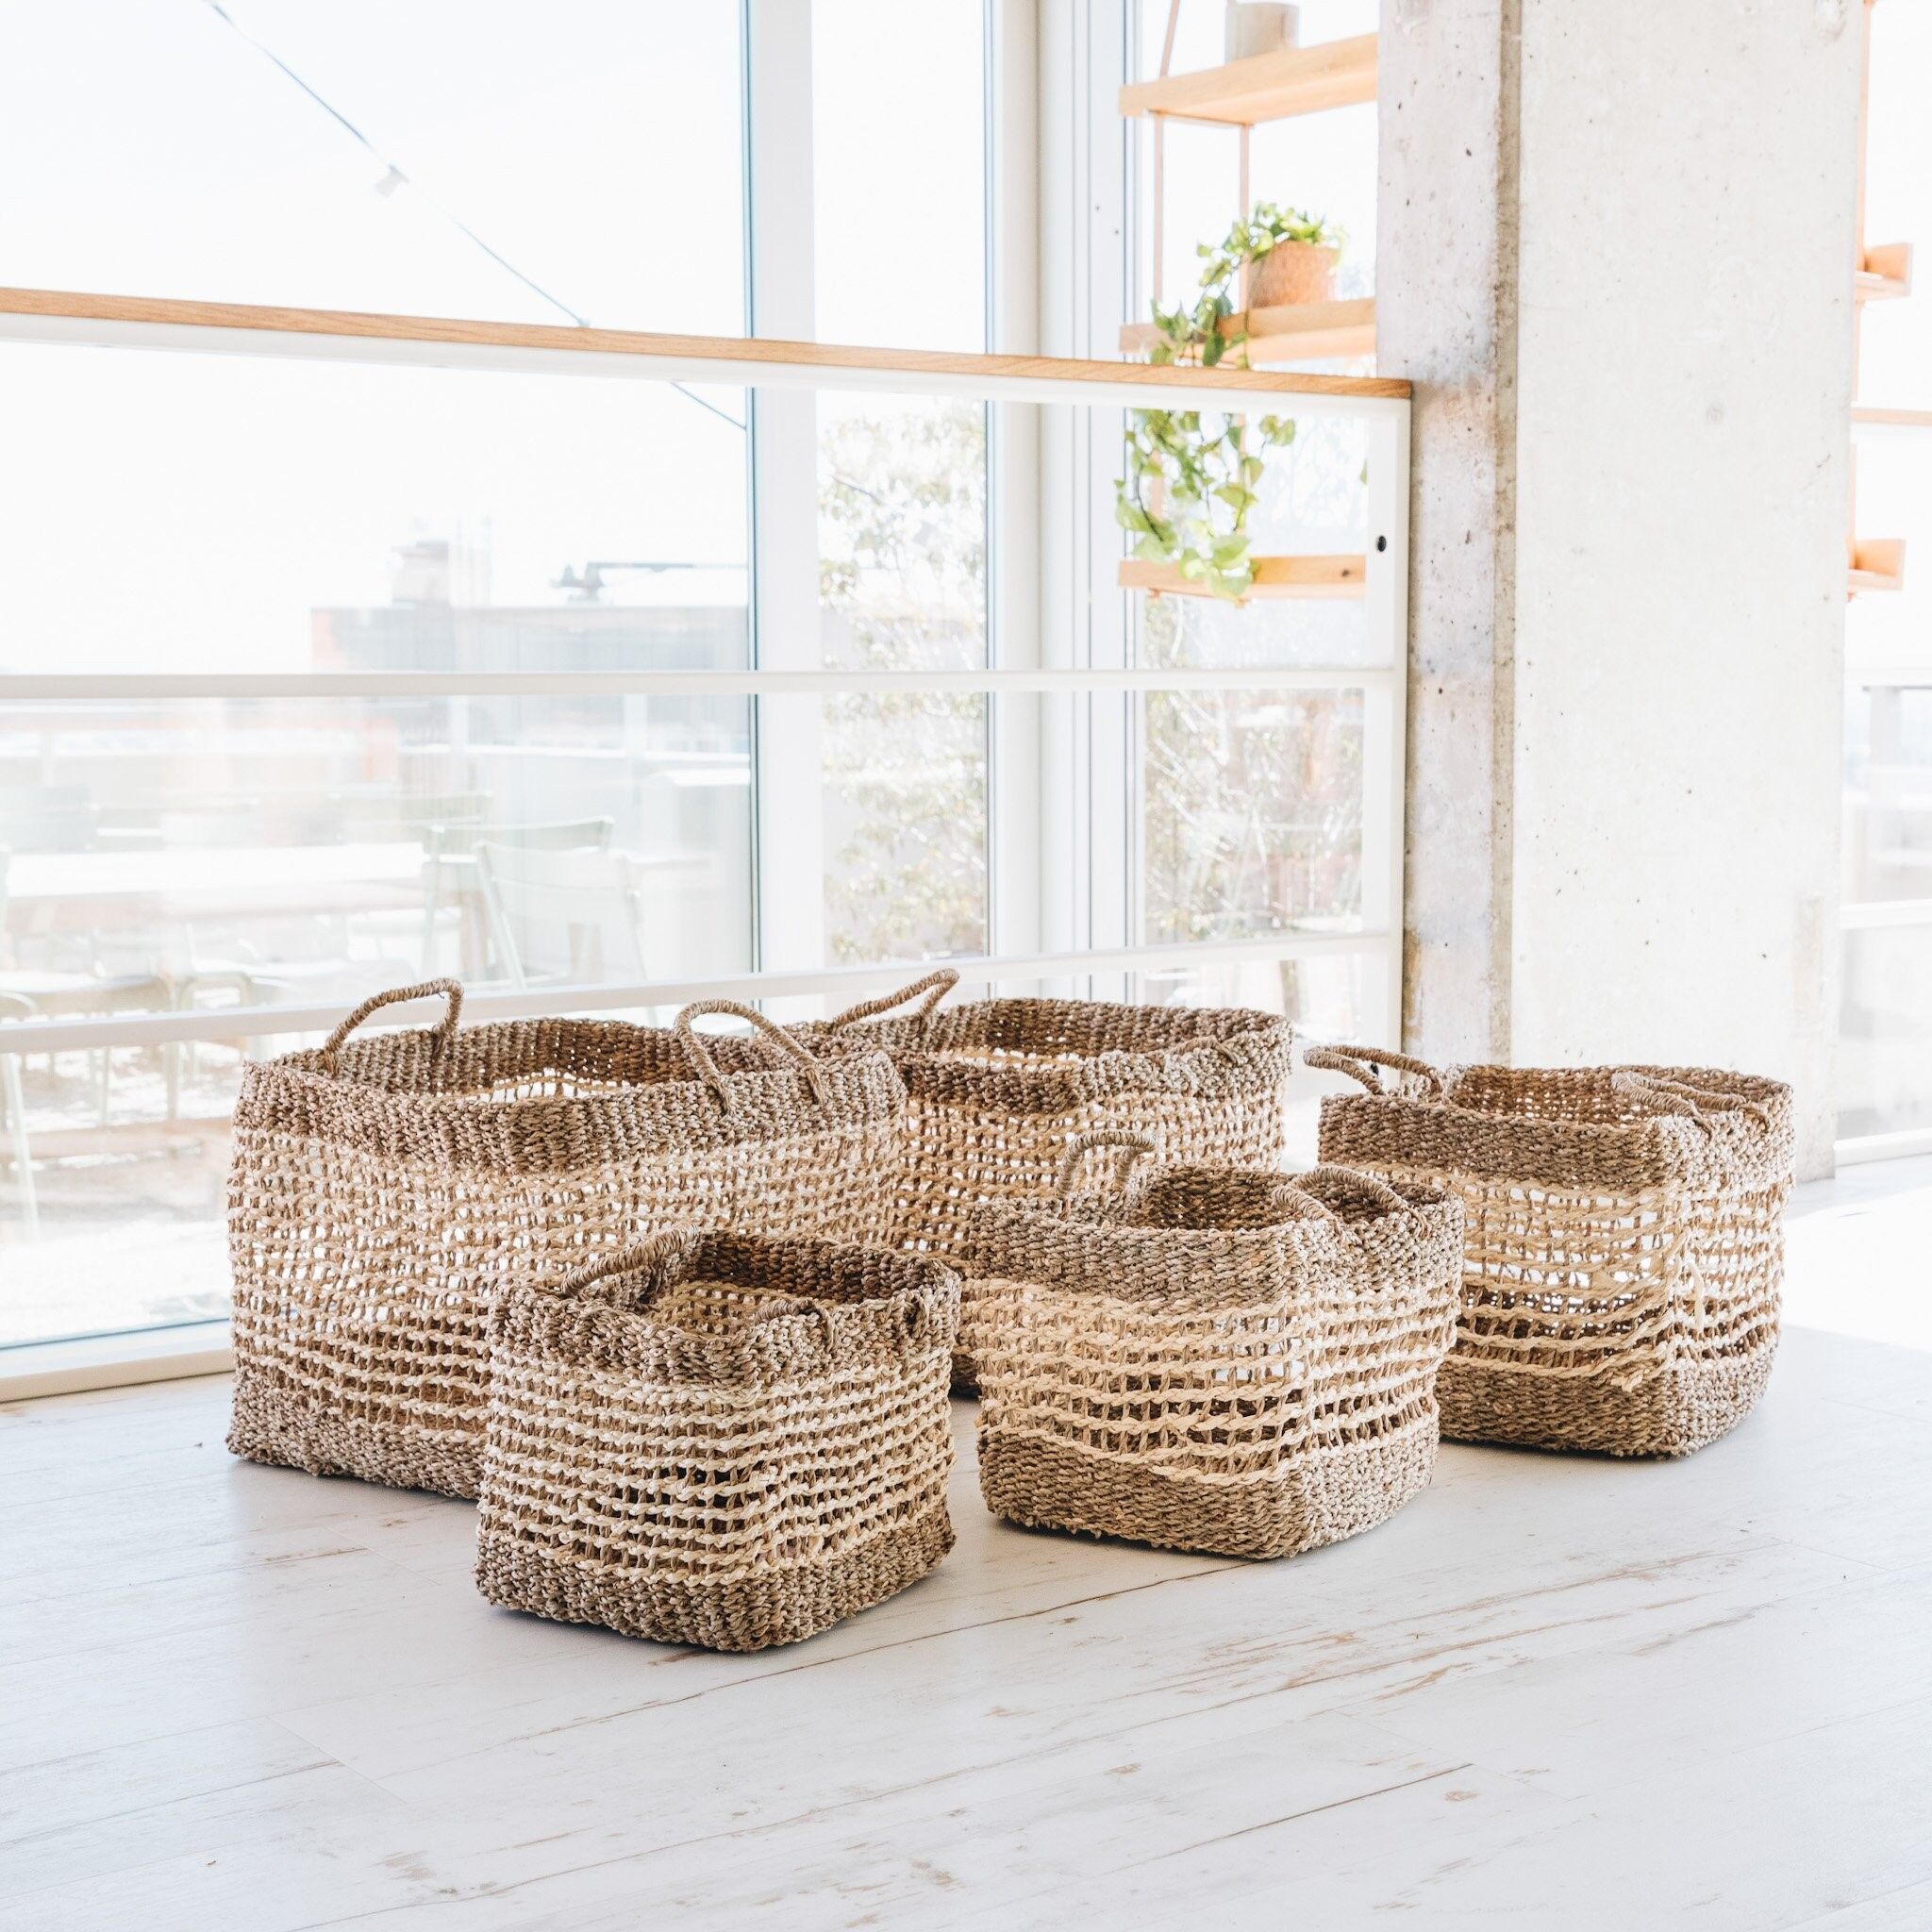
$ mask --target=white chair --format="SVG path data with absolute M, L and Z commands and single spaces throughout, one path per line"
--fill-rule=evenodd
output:
M 634 871 L 627 856 L 594 846 L 562 849 L 488 842 L 476 854 L 494 945 L 505 961 L 512 984 L 639 982 L 648 977 L 641 937 L 640 896 Z
M 14 1164 L 16 1191 L 19 1197 L 23 1227 L 29 1239 L 38 1233 L 38 1201 L 21 1074 L 21 1055 L 4 1049 L 4 1035 L 0 1035 L 0 1105 L 4 1105 L 8 1136 Z M 33 1018 L 36 1012 L 30 1001 L 0 991 L 0 1020 Z
M 499 919 L 491 912 L 480 874 L 478 852 L 485 842 L 504 848 L 541 850 L 608 849 L 614 827 L 611 818 L 602 817 L 582 820 L 490 826 L 471 823 L 433 824 L 423 828 L 425 862 L 420 958 L 425 977 L 443 972 L 439 946 L 447 914 L 454 921 L 459 945 L 461 971 L 472 972 L 493 944 L 505 974 L 513 974 L 513 961 L 497 941 Z

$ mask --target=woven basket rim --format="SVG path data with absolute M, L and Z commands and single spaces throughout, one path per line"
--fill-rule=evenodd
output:
M 396 1084 L 356 1075 L 359 1062 L 387 1058 L 406 1076 L 434 1066 L 435 1029 L 398 1029 L 358 1040 L 343 1048 L 334 1068 L 325 1063 L 322 1049 L 303 1048 L 254 1064 L 257 1072 L 327 1091 L 342 1090 L 386 1100 L 501 1111 L 557 1106 L 560 1097 L 539 1095 L 501 1098 L 481 1091 L 450 1091 L 418 1077 Z M 541 1016 L 466 1026 L 457 1038 L 465 1053 L 497 1045 L 520 1046 L 528 1041 L 575 1039 L 595 1046 L 639 1045 L 648 1041 L 668 1046 L 673 1058 L 682 1058 L 672 1029 L 621 1021 Z M 891 1056 L 872 1041 L 834 1035 L 811 1041 L 814 1058 L 845 1065 Z M 800 1070 L 767 1056 L 751 1064 L 719 1066 L 725 1080 L 782 1077 L 798 1084 L 806 1077 Z M 705 1088 L 708 1083 L 686 1062 L 688 1071 L 673 1075 L 625 1078 L 625 1094 L 652 1094 L 680 1088 Z M 758 1051 L 755 1036 L 708 1036 L 714 1056 L 741 1059 Z M 557 1056 L 533 1055 L 513 1070 L 531 1074 L 567 1071 L 554 1064 Z M 561 1096 L 563 1104 L 575 1106 L 616 1095 Z
M 1720 1069 L 1629 1062 L 1582 1067 L 1526 1067 L 1472 1062 L 1444 1069 L 1444 1094 L 1362 1091 L 1329 1094 L 1322 1100 L 1323 1122 L 1347 1120 L 1380 1141 L 1373 1157 L 1418 1173 L 1450 1174 L 1459 1168 L 1553 1189 L 1604 1187 L 1608 1172 L 1634 1187 L 1694 1184 L 1713 1187 L 1768 1182 L 1790 1168 L 1792 1157 L 1791 1088 L 1783 1081 Z M 1632 1074 L 1735 1096 L 1735 1105 L 1714 1109 L 1720 1120 L 1708 1123 L 1662 1108 L 1627 1122 L 1570 1119 L 1469 1106 L 1457 1097 L 1469 1081 L 1483 1080 L 1506 1091 L 1513 1085 L 1602 1087 L 1619 1074 Z M 1343 1161 L 1371 1158 L 1359 1141 L 1351 1136 L 1334 1157 Z
M 600 1050 L 616 1061 L 624 1046 L 658 1057 L 664 1077 L 618 1066 L 608 1092 L 511 1096 L 441 1086 L 437 1080 L 434 1033 L 421 1030 L 388 1032 L 348 1044 L 331 1068 L 313 1048 L 246 1065 L 236 1110 L 237 1127 L 289 1132 L 440 1158 L 465 1166 L 506 1164 L 522 1173 L 592 1164 L 619 1147 L 724 1148 L 771 1134 L 780 1114 L 831 1127 L 895 1117 L 904 1107 L 904 1083 L 889 1054 L 871 1041 L 813 1041 L 826 1093 L 823 1103 L 812 1091 L 807 1072 L 733 1035 L 707 1039 L 732 1103 L 728 1108 L 695 1070 L 674 1069 L 681 1054 L 670 1030 L 608 1021 L 544 1019 L 493 1023 L 459 1034 L 457 1053 L 468 1058 L 501 1054 L 494 1080 L 595 1071 Z
M 1271 1084 L 1288 1076 L 1294 1031 L 1289 1019 L 1255 1008 L 1159 1007 L 1129 1003 L 1015 997 L 971 1002 L 936 1010 L 928 1017 L 865 1021 L 848 1029 L 876 1039 L 891 1053 L 910 1092 L 923 1098 L 993 1105 L 1017 1113 L 1058 1112 L 1118 1093 L 1231 1091 Z M 1170 1036 L 1158 1044 L 1099 1045 L 1091 1053 L 1061 1052 L 1049 1063 L 1025 1066 L 990 1057 L 1000 1052 L 1023 1054 L 1056 1024 L 1069 1022 L 1102 1040 L 1109 1029 L 1144 1041 L 1149 1033 Z M 821 1040 L 840 1033 L 826 1022 L 798 1029 L 816 1051 Z
M 544 1357 L 581 1367 L 620 1370 L 652 1379 L 708 1384 L 765 1383 L 823 1373 L 835 1363 L 911 1351 L 950 1351 L 958 1327 L 959 1276 L 953 1268 L 934 1257 L 800 1236 L 766 1237 L 721 1229 L 687 1229 L 665 1234 L 607 1257 L 560 1283 L 517 1282 L 500 1296 L 490 1320 L 492 1343 L 533 1347 Z M 691 1282 L 717 1282 L 750 1292 L 769 1289 L 770 1302 L 747 1311 L 726 1337 L 691 1329 L 643 1306 L 624 1306 L 612 1298 L 641 1274 L 647 1279 L 640 1293 L 652 1299 Z
M 1363 1260 L 1376 1249 L 1409 1241 L 1425 1274 L 1427 1255 L 1437 1253 L 1440 1274 L 1461 1253 L 1464 1208 L 1453 1190 L 1406 1180 L 1389 1183 L 1406 1203 L 1400 1210 L 1381 1206 L 1336 1220 L 1308 1210 L 1265 1225 L 1184 1227 L 1123 1218 L 1121 1195 L 1077 1194 L 1054 1201 L 989 1203 L 975 1209 L 968 1224 L 968 1274 L 1005 1278 L 1015 1246 L 1049 1240 L 1093 1271 L 1090 1279 L 1070 1272 L 1054 1275 L 1054 1291 L 1122 1299 L 1220 1297 L 1241 1307 L 1289 1300 L 1360 1299 L 1361 1286 L 1320 1271 Z M 1206 1185 L 1215 1177 L 1257 1178 L 1257 1170 L 1176 1166 L 1156 1172 Z M 1385 1273 L 1368 1291 L 1413 1293 L 1417 1282 Z M 1266 1257 L 1276 1264 L 1267 1274 L 1256 1275 L 1252 1265 Z

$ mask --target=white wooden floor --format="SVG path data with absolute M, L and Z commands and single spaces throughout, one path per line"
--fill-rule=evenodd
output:
M 608 1929 L 662 1925 L 1271 1926 L 1863 1932 L 1932 1926 L 1932 1353 L 1793 1329 L 1764 1407 L 1737 1435 L 1685 1464 L 1636 1466 L 1450 1447 L 1433 1490 L 1381 1531 L 1289 1563 L 1251 1567 L 1006 1530 L 978 1507 L 964 1404 L 955 1507 L 960 1547 L 926 1583 L 823 1639 L 747 1659 L 665 1649 L 490 1610 L 471 1591 L 469 1507 L 235 1463 L 222 1450 L 226 1383 L 203 1379 L 0 1410 L 0 1926 L 268 1931 L 341 1924 Z M 1924 1218 L 1895 1252 L 1920 1299 L 1932 1291 Z M 1799 1301 L 1826 1293 L 1834 1243 L 1812 1238 Z

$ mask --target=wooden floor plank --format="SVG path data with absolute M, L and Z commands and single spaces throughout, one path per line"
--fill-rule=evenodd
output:
M 24 1406 L 0 1415 L 0 1500 L 15 1561 L 0 1567 L 0 1926 L 286 1929 L 454 1921 L 468 1932 L 676 1923 L 814 1927 L 1250 1923 L 1561 1925 L 1565 1931 L 1877 1932 L 1932 1923 L 1932 1353 L 1794 1328 L 1761 1410 L 1729 1439 L 1680 1464 L 1631 1464 L 1446 1445 L 1432 1491 L 1371 1536 L 1285 1564 L 1241 1564 L 1013 1531 L 979 1507 L 963 1403 L 953 1557 L 916 1589 L 805 1645 L 744 1658 L 670 1649 L 491 1610 L 473 1592 L 470 1507 L 237 1463 L 221 1448 L 226 1384 L 214 1379 Z

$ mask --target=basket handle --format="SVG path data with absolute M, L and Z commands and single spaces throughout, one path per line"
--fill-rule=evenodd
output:
M 823 1065 L 792 1034 L 749 1006 L 726 1000 L 697 1001 L 684 1008 L 676 1016 L 673 1028 L 693 1069 L 717 1096 L 726 1112 L 732 1110 L 729 1086 L 702 1038 L 692 1029 L 691 1021 L 703 1015 L 724 1014 L 743 1019 L 799 1067 L 821 1106 L 830 1104 Z
M 567 1297 L 611 1276 L 647 1270 L 693 1252 L 704 1235 L 700 1230 L 679 1228 L 658 1233 L 620 1249 L 604 1251 L 558 1282 L 553 1291 Z
M 323 1044 L 318 1057 L 325 1072 L 334 1073 L 338 1052 L 359 1024 L 381 1008 L 441 994 L 446 999 L 446 1012 L 431 1030 L 432 1065 L 441 1061 L 456 1034 L 464 995 L 459 982 L 450 977 L 380 991 L 364 1000 L 344 1017 Z
M 958 985 L 960 974 L 954 968 L 941 968 L 913 981 L 896 992 L 859 1002 L 838 1014 L 825 1024 L 836 1028 L 890 1012 L 923 991 L 927 996 L 912 1017 L 923 1024 L 929 1020 L 940 1002 Z
M 1302 1183 L 1316 1181 L 1349 1187 L 1366 1194 L 1389 1212 L 1407 1212 L 1411 1205 L 1400 1192 L 1381 1177 L 1365 1171 L 1335 1163 L 1323 1163 L 1289 1176 L 1291 1187 L 1336 1218 L 1341 1218 L 1335 1209 L 1307 1191 Z
M 1305 1049 L 1304 1066 L 1339 1072 L 1355 1078 L 1372 1094 L 1384 1091 L 1375 1068 L 1384 1067 L 1421 1077 L 1429 1082 L 1434 1098 L 1446 1098 L 1446 1084 L 1441 1071 L 1427 1062 L 1397 1052 L 1355 1045 L 1336 1045 Z
M 1707 1104 L 1720 1111 L 1744 1111 L 1755 1115 L 1762 1124 L 1770 1125 L 1770 1112 L 1761 1103 L 1624 1068 L 1612 1075 L 1612 1089 L 1656 1101 L 1666 1112 L 1693 1119 L 1709 1130 L 1711 1124 L 1704 1111 Z
M 1114 1176 L 1116 1189 L 1126 1191 L 1136 1164 L 1142 1158 L 1158 1155 L 1157 1146 L 1147 1138 L 1128 1131 L 1108 1129 L 1074 1136 L 1065 1149 L 1058 1173 L 1057 1192 L 1063 1196 L 1070 1192 L 1080 1161 L 1091 1150 L 1110 1145 L 1123 1150 Z

